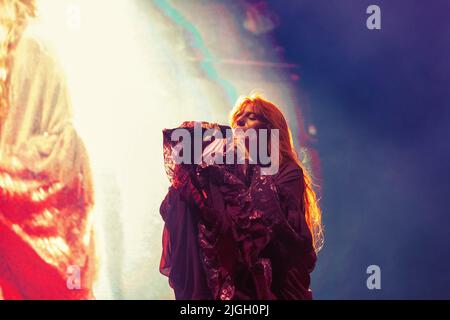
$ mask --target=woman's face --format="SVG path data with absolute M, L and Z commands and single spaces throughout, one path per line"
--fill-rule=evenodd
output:
M 245 107 L 238 115 L 236 123 L 236 128 L 242 129 L 244 130 L 252 128 L 255 129 L 266 128 L 266 122 L 264 121 L 264 117 L 258 112 L 254 106 L 250 104 Z

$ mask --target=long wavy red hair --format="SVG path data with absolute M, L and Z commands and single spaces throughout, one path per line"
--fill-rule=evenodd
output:
M 260 95 L 256 93 L 240 98 L 237 102 L 230 114 L 230 125 L 234 128 L 240 115 L 245 108 L 250 105 L 260 114 L 264 117 L 269 128 L 275 129 L 279 129 L 279 138 L 280 164 L 289 159 L 294 160 L 303 171 L 303 180 L 305 193 L 304 191 L 302 195 L 305 207 L 305 218 L 312 235 L 314 247 L 317 253 L 323 246 L 324 241 L 322 219 L 322 213 L 318 201 L 311 175 L 300 160 L 294 146 L 292 133 L 282 112 L 275 104 L 265 99 Z

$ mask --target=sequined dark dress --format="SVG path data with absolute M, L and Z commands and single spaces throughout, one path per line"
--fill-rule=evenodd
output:
M 172 158 L 172 148 L 175 143 L 171 141 L 171 134 L 174 129 L 163 130 L 165 165 L 171 184 L 167 194 L 160 207 L 160 213 L 165 223 L 163 235 L 163 249 L 160 266 L 161 273 L 167 276 L 177 299 L 215 299 L 219 300 L 276 299 L 296 300 L 301 299 L 312 299 L 312 293 L 310 289 L 310 274 L 315 266 L 316 254 L 313 248 L 311 234 L 305 220 L 303 202 L 301 196 L 304 188 L 302 170 L 293 160 L 281 164 L 278 173 L 274 175 L 261 175 L 261 167 L 257 165 L 250 165 L 245 174 L 241 164 L 188 165 L 184 164 L 176 165 Z M 202 122 L 203 131 L 214 126 L 223 131 L 229 127 Z M 192 132 L 193 122 L 185 122 L 181 126 Z

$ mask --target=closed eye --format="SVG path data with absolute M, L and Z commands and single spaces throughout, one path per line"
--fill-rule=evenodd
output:
M 251 120 L 257 120 L 258 119 L 255 113 L 252 113 L 248 115 L 248 118 Z

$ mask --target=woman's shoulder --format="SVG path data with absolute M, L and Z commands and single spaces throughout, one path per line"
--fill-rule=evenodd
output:
M 302 179 L 303 177 L 303 171 L 301 167 L 296 161 L 292 159 L 288 159 L 283 162 L 280 166 L 278 172 L 275 177 L 275 180 L 279 182 L 282 181 L 296 179 Z
M 32 73 L 36 74 L 49 75 L 53 76 L 57 73 L 61 78 L 64 73 L 62 70 L 62 66 L 57 58 L 57 50 L 52 41 L 41 32 L 39 27 L 29 23 L 25 28 L 17 44 L 16 50 L 14 52 L 14 66 L 15 74 L 20 77 L 24 74 Z

